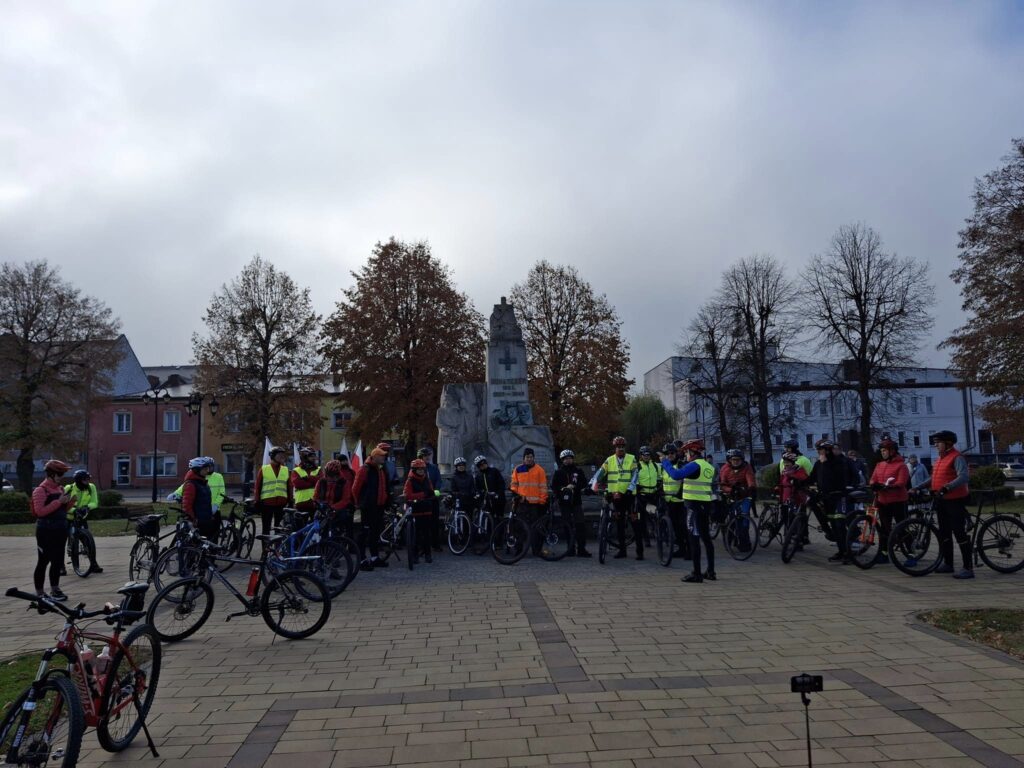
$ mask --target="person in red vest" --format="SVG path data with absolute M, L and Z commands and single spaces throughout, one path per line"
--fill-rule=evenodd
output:
M 427 462 L 423 459 L 417 458 L 410 463 L 410 472 L 407 477 L 404 489 L 405 501 L 412 506 L 412 512 L 415 522 L 416 560 L 422 555 L 427 563 L 432 563 L 432 532 L 430 524 L 432 517 L 435 497 L 433 485 L 427 473 Z
M 355 477 L 352 492 L 355 505 L 360 513 L 362 530 L 360 542 L 361 556 L 361 570 L 370 571 L 388 566 L 387 560 L 379 556 L 380 535 L 383 527 L 383 515 L 392 500 L 384 466 L 387 454 L 379 448 L 374 448 L 365 463 L 361 465 Z M 369 550 L 369 556 L 365 553 Z
M 879 444 L 880 461 L 874 466 L 869 483 L 874 493 L 879 516 L 880 540 L 880 549 L 876 562 L 884 564 L 889 562 L 888 555 L 888 543 L 894 520 L 897 524 L 906 518 L 910 478 L 909 471 L 898 449 L 898 444 L 886 435 Z
M 955 579 L 974 579 L 972 543 L 966 532 L 968 516 L 966 501 L 969 495 L 969 471 L 967 461 L 955 447 L 957 437 L 952 431 L 944 430 L 930 435 L 929 442 L 936 447 L 939 455 L 934 467 L 931 482 L 932 493 L 937 496 L 936 507 L 939 528 L 940 550 L 943 561 L 935 573 L 953 573 Z M 963 569 L 954 574 L 952 537 L 957 539 L 963 560 Z
M 354 476 L 350 469 L 347 474 L 343 473 L 343 464 L 338 458 L 327 462 L 317 480 L 314 492 L 314 503 L 326 504 L 333 514 L 331 524 L 343 534 L 352 537 L 353 531 L 352 511 L 354 507 L 352 492 L 352 480 Z M 345 461 L 347 465 L 347 456 Z

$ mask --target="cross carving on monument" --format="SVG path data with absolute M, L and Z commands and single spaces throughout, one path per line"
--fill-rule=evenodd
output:
M 511 371 L 511 366 L 517 362 L 516 358 L 512 357 L 511 354 L 510 347 L 506 346 L 505 351 L 505 357 L 498 360 L 499 364 L 504 365 L 506 373 Z

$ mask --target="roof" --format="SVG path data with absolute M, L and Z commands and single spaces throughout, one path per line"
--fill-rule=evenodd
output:
M 120 353 L 117 365 L 113 372 L 111 373 L 109 395 L 113 397 L 124 397 L 145 391 L 150 385 L 144 370 L 125 334 L 120 334 L 114 343 Z

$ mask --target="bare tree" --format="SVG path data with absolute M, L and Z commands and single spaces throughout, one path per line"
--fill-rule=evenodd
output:
M 678 352 L 691 360 L 688 373 L 690 380 L 710 403 L 713 415 L 713 424 L 727 446 L 737 445 L 733 417 L 737 411 L 732 396 L 738 396 L 742 388 L 741 369 L 737 355 L 739 340 L 736 333 L 737 328 L 732 309 L 718 300 L 712 300 L 702 305 L 691 321 Z
M 21 489 L 31 492 L 35 457 L 40 450 L 63 453 L 65 457 L 84 448 L 85 428 L 92 397 L 103 391 L 120 353 L 114 341 L 120 324 L 108 307 L 93 297 L 86 296 L 66 281 L 44 260 L 17 265 L 5 262 L 0 270 L 0 411 L 5 415 L 0 425 L 0 447 L 18 449 L 16 472 Z
M 769 410 L 769 387 L 775 383 L 779 363 L 783 356 L 786 337 L 780 331 L 780 319 L 791 311 L 797 296 L 797 289 L 774 257 L 767 255 L 754 255 L 744 259 L 726 271 L 717 296 L 720 303 L 731 311 L 735 325 L 734 333 L 737 338 L 736 354 L 743 374 L 746 378 L 753 405 L 757 413 L 757 423 L 763 447 L 763 458 L 766 463 L 773 461 L 771 434 L 774 419 Z
M 193 334 L 192 343 L 197 370 L 197 387 L 216 394 L 228 419 L 236 419 L 250 446 L 249 456 L 260 456 L 265 436 L 279 441 L 307 442 L 318 434 L 321 425 L 320 404 L 324 387 L 318 329 L 321 317 L 313 311 L 309 288 L 300 289 L 291 277 L 257 255 L 230 284 L 225 285 L 213 296 L 205 314 L 206 335 Z
M 922 339 L 934 322 L 928 311 L 933 301 L 934 288 L 928 281 L 927 264 L 911 258 L 902 258 L 883 252 L 881 238 L 873 229 L 861 223 L 842 226 L 833 237 L 828 253 L 815 256 L 803 274 L 802 302 L 805 314 L 821 318 L 815 336 L 824 346 L 842 357 L 843 378 L 855 389 L 859 403 L 859 447 L 862 455 L 869 456 L 873 453 L 872 425 L 875 408 L 873 393 L 886 392 L 894 368 L 913 365 Z

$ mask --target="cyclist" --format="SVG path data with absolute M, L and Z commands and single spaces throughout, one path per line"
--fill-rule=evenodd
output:
M 327 504 L 333 513 L 331 523 L 341 533 L 350 537 L 353 535 L 353 509 L 352 484 L 350 479 L 343 474 L 343 466 L 340 459 L 334 459 L 325 464 L 314 489 L 314 502 Z
M 715 467 L 702 458 L 705 443 L 699 437 L 684 442 L 683 449 L 688 462 L 682 467 L 677 469 L 668 459 L 663 460 L 662 465 L 667 475 L 682 482 L 682 493 L 687 509 L 687 526 L 690 536 L 690 542 L 694 568 L 693 573 L 683 578 L 684 582 L 699 583 L 706 579 L 712 581 L 716 580 L 714 557 L 714 547 L 710 534 L 710 513 L 713 500 L 713 486 L 715 475 Z M 701 573 L 701 545 L 702 541 L 706 552 L 708 567 L 705 572 Z
M 813 468 L 813 462 L 806 456 L 801 453 L 798 441 L 794 439 L 790 439 L 784 442 L 785 452 L 793 454 L 796 458 L 794 462 L 806 472 L 809 477 Z M 782 459 L 780 460 L 779 466 L 780 474 L 784 468 Z
M 573 521 L 575 533 L 576 557 L 591 558 L 591 554 L 586 548 L 586 528 L 582 504 L 582 493 L 588 482 L 583 470 L 575 464 L 575 454 L 571 449 L 564 449 L 559 455 L 561 464 L 553 474 L 551 486 L 552 493 L 557 500 L 561 514 Z
M 71 497 L 71 504 L 68 511 L 68 519 L 72 520 L 74 516 L 73 511 L 77 508 L 86 508 L 90 510 L 98 509 L 98 494 L 95 484 L 91 482 L 91 474 L 85 470 L 77 470 L 72 477 L 74 482 L 64 487 L 64 492 Z M 95 559 L 95 553 L 90 553 L 93 558 L 90 569 L 92 573 L 103 573 L 103 568 L 99 566 Z M 66 575 L 66 570 L 62 560 L 61 576 Z
M 931 480 L 931 491 L 938 496 L 936 503 L 942 560 L 941 565 L 936 569 L 936 573 L 954 573 L 955 579 L 974 579 L 972 542 L 965 530 L 969 516 L 966 507 L 966 500 L 969 494 L 969 472 L 966 460 L 955 447 L 957 437 L 952 431 L 943 430 L 930 435 L 929 442 L 936 447 L 938 454 Z M 953 536 L 957 540 L 963 560 L 963 569 L 955 574 L 952 542 Z
M 390 487 L 384 467 L 387 453 L 379 448 L 374 448 L 367 460 L 356 473 L 352 493 L 357 509 L 361 514 L 361 570 L 371 571 L 376 567 L 388 567 L 387 560 L 379 558 L 380 535 L 383 527 L 383 515 L 391 500 Z M 365 554 L 368 547 L 370 558 Z
M 316 509 L 316 503 L 314 499 L 315 487 L 321 473 L 317 460 L 317 452 L 309 447 L 304 447 L 299 450 L 300 464 L 291 471 L 290 480 L 294 505 L 295 509 L 302 511 L 310 512 Z
M 214 463 L 209 457 L 197 457 L 190 460 L 183 484 L 182 503 L 182 511 L 196 527 L 200 536 L 213 542 L 217 541 L 221 525 L 220 513 L 213 511 L 212 494 L 208 481 L 209 474 L 213 471 Z
M 518 509 L 527 525 L 531 526 L 546 510 L 548 499 L 548 486 L 546 473 L 542 467 L 535 463 L 535 454 L 533 448 L 527 447 L 524 451 L 522 464 L 517 466 L 513 471 L 510 483 L 510 490 L 522 499 Z
M 738 501 L 742 501 L 742 514 L 748 518 L 754 510 L 756 491 L 756 479 L 752 466 L 747 463 L 741 450 L 733 448 L 726 451 L 726 461 L 722 466 L 719 472 L 719 486 L 721 494 L 729 506 Z M 748 534 L 749 526 L 745 523 L 738 527 L 740 539 L 738 545 L 744 551 L 749 551 L 750 545 Z
M 834 451 L 834 445 L 831 440 L 824 438 L 817 442 L 818 460 L 813 466 L 808 483 L 816 486 L 819 492 L 811 507 L 824 531 L 827 539 L 836 543 L 838 547 L 838 552 L 829 558 L 829 562 L 848 562 L 846 550 L 846 517 L 842 510 L 842 501 L 851 483 L 851 476 L 848 458 L 840 452 L 837 456 Z
M 226 496 L 226 490 L 225 481 L 222 474 L 216 470 L 216 465 L 215 460 L 211 457 L 203 457 L 213 466 L 213 470 L 207 478 L 208 484 L 210 488 L 213 508 L 214 512 L 218 512 Z M 173 503 L 180 504 L 182 500 L 184 483 L 167 496 L 167 501 Z
M 881 536 L 879 552 L 876 562 L 884 564 L 888 563 L 888 542 L 894 519 L 897 523 L 906 518 L 910 477 L 909 472 L 903 458 L 899 455 L 897 443 L 886 436 L 879 444 L 880 461 L 876 464 L 871 475 L 869 484 L 875 492 L 875 502 L 878 510 L 879 526 Z
M 436 551 L 441 551 L 440 516 L 440 505 L 439 500 L 442 481 L 439 468 L 433 461 L 433 452 L 431 448 L 425 446 L 418 450 L 417 458 L 424 462 L 427 476 L 431 483 L 434 493 L 434 497 L 431 501 L 431 510 L 428 528 L 432 545 Z
M 434 488 L 427 473 L 427 462 L 419 457 L 410 463 L 410 473 L 405 481 L 404 491 L 405 501 L 412 506 L 412 513 L 415 520 L 415 538 L 416 560 L 422 555 L 427 563 L 432 563 L 431 531 L 429 525 L 435 501 Z
M 262 466 L 256 477 L 255 487 L 253 493 L 257 501 L 257 509 L 261 513 L 262 535 L 269 535 L 272 521 L 274 526 L 281 526 L 284 508 L 292 504 L 292 490 L 289 481 L 289 471 L 284 463 L 288 452 L 283 447 L 273 446 L 269 452 L 270 463 Z
M 625 529 L 627 518 L 631 518 L 636 545 L 636 560 L 643 560 L 643 531 L 638 528 L 635 512 L 634 494 L 636 490 L 638 478 L 638 469 L 636 457 L 626 452 L 626 442 L 624 437 L 616 436 L 612 442 L 614 453 L 607 458 L 597 473 L 594 483 L 606 485 L 606 497 L 611 503 L 616 521 L 619 549 L 615 559 L 627 557 L 625 538 Z
M 689 535 L 686 529 L 685 520 L 686 515 L 685 502 L 682 496 L 682 481 L 674 479 L 668 474 L 662 465 L 661 470 L 661 479 L 663 499 L 674 530 L 676 547 L 672 557 L 681 557 L 685 559 L 690 559 L 690 552 Z M 665 443 L 662 452 L 662 461 L 669 461 L 674 468 L 681 469 L 686 463 L 679 458 L 677 447 L 674 443 Z
M 650 546 L 652 541 L 648 538 L 647 515 L 647 508 L 649 504 L 658 507 L 660 492 L 661 471 L 660 464 L 652 460 L 652 452 L 649 446 L 644 445 L 638 450 L 639 458 L 637 477 L 637 486 L 636 507 L 639 530 L 643 531 L 645 545 Z
M 476 490 L 473 476 L 468 473 L 466 459 L 460 456 L 455 459 L 454 466 L 454 472 L 449 481 L 449 491 L 459 502 L 462 509 L 470 516 L 474 510 Z
M 45 478 L 33 491 L 30 501 L 32 513 L 36 520 L 37 564 L 34 571 L 34 584 L 37 596 L 44 596 L 44 580 L 48 569 L 51 588 L 50 597 L 58 601 L 64 601 L 68 598 L 59 588 L 60 571 L 64 561 L 64 551 L 68 535 L 67 512 L 73 500 L 58 481 L 70 470 L 69 465 L 59 460 L 49 460 L 44 467 Z
M 781 503 L 789 505 L 795 509 L 807 503 L 807 494 L 804 488 L 809 478 L 808 474 L 798 461 L 799 457 L 794 453 L 788 452 L 783 454 L 782 461 L 783 466 L 778 487 L 776 489 Z M 787 518 L 786 522 L 787 526 L 789 522 Z
M 474 460 L 474 465 L 477 470 L 474 479 L 477 499 L 482 501 L 486 496 L 491 498 L 491 514 L 495 521 L 503 517 L 504 513 L 506 487 L 504 479 L 499 470 L 489 466 L 486 456 L 478 455 Z

